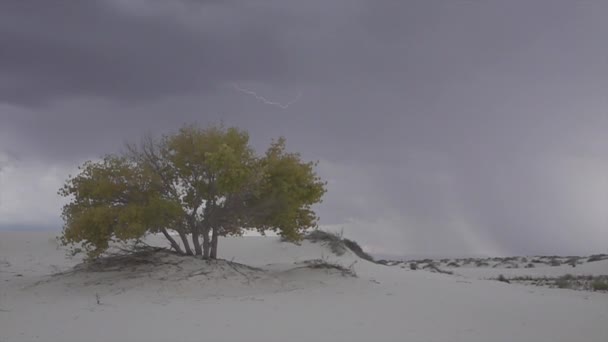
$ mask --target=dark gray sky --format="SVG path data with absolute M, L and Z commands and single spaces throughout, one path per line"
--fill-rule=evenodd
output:
M 319 160 L 319 172 L 330 183 L 325 202 L 318 209 L 323 225 L 360 241 L 374 252 L 401 254 L 553 253 L 568 254 L 608 251 L 608 20 L 608 2 L 600 0 L 508 0 L 318 0 L 298 1 L 276 0 L 175 0 L 25 1 L 0 1 L 0 166 L 0 228 L 60 227 L 58 187 L 81 161 L 119 150 L 125 140 L 135 141 L 147 132 L 164 133 L 190 122 L 208 123 L 221 121 L 249 130 L 254 144 L 261 150 L 275 137 L 286 135 L 290 149 L 302 152 L 305 158 Z

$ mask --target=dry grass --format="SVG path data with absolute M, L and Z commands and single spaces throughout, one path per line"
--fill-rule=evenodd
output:
M 342 276 L 349 277 L 358 277 L 354 269 L 354 263 L 348 267 L 346 267 L 337 263 L 329 261 L 325 259 L 313 259 L 311 260 L 306 260 L 299 263 L 300 264 L 304 264 L 306 268 L 315 269 L 335 270 L 339 272 Z
M 347 248 L 343 241 L 342 235 L 337 233 L 332 232 L 328 232 L 320 230 L 314 230 L 304 238 L 308 240 L 314 242 L 320 242 L 328 246 L 333 253 L 339 256 L 344 255 L 347 250 Z
M 320 230 L 314 230 L 304 238 L 313 242 L 321 242 L 328 246 L 334 254 L 339 256 L 344 255 L 347 250 L 350 250 L 359 257 L 370 262 L 375 262 L 372 256 L 366 253 L 357 242 L 344 238 L 342 232 L 339 233 L 335 232 L 328 232 Z

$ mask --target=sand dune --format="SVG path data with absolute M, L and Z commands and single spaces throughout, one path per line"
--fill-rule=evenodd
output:
M 573 268 L 568 267 L 501 270 L 460 269 L 453 275 L 379 265 L 360 259 L 350 252 L 338 257 L 320 243 L 303 242 L 301 246 L 282 242 L 272 237 L 222 238 L 220 249 L 220 261 L 210 263 L 160 252 L 140 263 L 119 262 L 95 272 L 77 266 L 81 258 L 68 259 L 51 234 L 28 232 L 0 232 L 0 341 L 256 341 L 607 341 L 608 334 L 608 294 L 507 284 L 483 278 L 493 272 L 526 272 L 530 274 L 564 271 L 608 274 L 608 263 L 603 261 Z M 355 270 L 357 278 L 342 274 L 339 270 L 309 267 L 309 261 L 319 259 Z M 162 240 L 152 237 L 149 243 L 163 245 Z

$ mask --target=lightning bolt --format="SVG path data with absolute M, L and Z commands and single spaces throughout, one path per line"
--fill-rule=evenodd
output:
M 278 107 L 282 109 L 288 109 L 292 105 L 296 103 L 300 98 L 302 94 L 300 91 L 295 98 L 289 102 L 284 104 L 279 102 L 273 101 L 259 95 L 254 91 L 247 89 L 243 88 L 236 84 L 232 84 L 232 86 L 236 91 L 255 97 L 255 99 L 267 105 L 270 105 Z

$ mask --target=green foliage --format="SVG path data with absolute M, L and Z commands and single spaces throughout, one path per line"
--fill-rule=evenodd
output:
M 187 194 L 185 204 L 191 208 L 199 204 L 200 198 L 211 199 L 226 195 L 241 190 L 249 179 L 255 159 L 253 151 L 249 146 L 249 137 L 247 133 L 234 128 L 225 129 L 213 126 L 206 129 L 201 129 L 196 126 L 186 126 L 180 130 L 178 134 L 166 137 L 162 144 L 165 151 L 163 157 L 166 158 L 181 186 L 186 188 Z
M 138 145 L 129 145 L 128 152 L 121 155 L 109 155 L 97 162 L 90 161 L 81 166 L 77 176 L 69 178 L 58 193 L 71 200 L 63 209 L 64 228 L 61 240 L 63 244 L 81 244 L 90 257 L 94 257 L 104 252 L 111 242 L 142 238 L 146 233 L 174 230 L 180 233 L 186 252 L 190 251 L 185 234 L 192 234 L 195 247 L 199 246 L 199 234 L 206 242 L 203 246 L 208 257 L 209 234 L 217 235 L 242 234 L 243 229 L 272 230 L 292 241 L 301 239 L 303 231 L 316 226 L 317 217 L 312 209 L 313 205 L 320 202 L 326 186 L 314 172 L 316 163 L 302 161 L 299 154 L 286 152 L 284 137 L 274 141 L 264 156 L 257 156 L 250 146 L 247 131 L 215 125 L 204 129 L 194 125 L 185 126 L 176 133 L 156 140 L 149 138 Z M 171 243 L 174 248 L 179 251 L 177 243 Z M 216 242 L 210 248 L 218 248 Z
M 285 152 L 285 138 L 281 138 L 272 143 L 265 156 L 258 161 L 262 176 L 257 192 L 248 205 L 259 210 L 258 215 L 254 215 L 249 224 L 261 231 L 270 230 L 277 231 L 280 235 L 288 240 L 297 241 L 302 239 L 302 234 L 306 229 L 316 227 L 318 218 L 310 206 L 320 202 L 325 191 L 325 185 L 314 171 L 314 167 L 318 164 L 313 162 L 303 163 L 299 154 Z
M 106 249 L 110 241 L 139 238 L 148 232 L 156 232 L 161 227 L 168 226 L 178 219 L 182 211 L 177 203 L 161 196 L 160 185 L 155 177 L 144 169 L 130 162 L 126 158 L 108 155 L 100 162 L 87 162 L 79 168 L 80 172 L 77 176 L 70 178 L 59 191 L 60 195 L 71 198 L 71 202 L 63 207 L 62 215 L 65 225 L 61 240 L 63 244 L 83 243 L 83 248 L 92 256 L 97 256 Z
M 566 274 L 566 275 L 560 277 L 555 280 L 555 286 L 557 286 L 559 288 L 565 289 L 570 288 L 572 287 L 572 283 L 575 278 L 571 275 L 570 274 Z
M 608 291 L 608 280 L 596 279 L 591 284 L 591 288 L 595 291 Z

